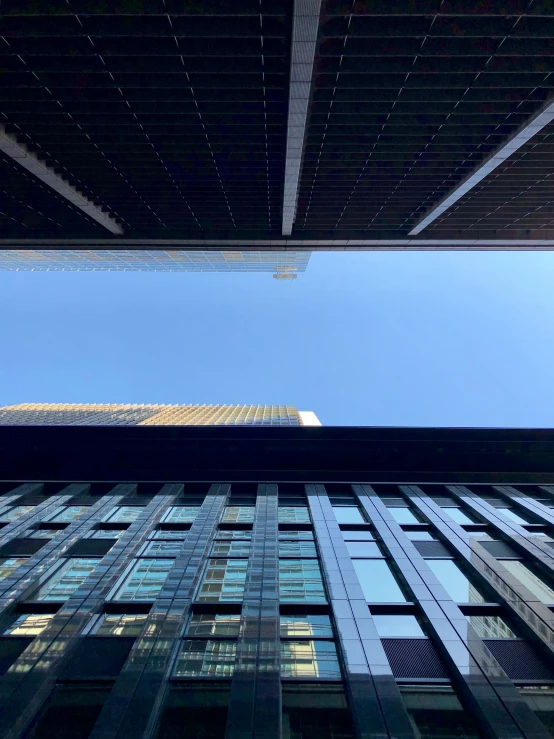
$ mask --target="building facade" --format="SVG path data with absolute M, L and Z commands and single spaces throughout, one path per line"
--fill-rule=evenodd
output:
M 330 739 L 362 737 L 547 739 L 554 731 L 554 432 L 434 429 L 94 428 L 0 427 L 0 632 L 0 737 L 94 738 L 153 737 Z
M 42 404 L 24 403 L 0 408 L 0 425 L 91 425 L 142 426 L 146 425 L 163 426 L 200 425 L 307 426 L 321 425 L 315 414 L 310 411 L 298 411 L 295 406 L 273 405 L 184 405 L 80 404 Z

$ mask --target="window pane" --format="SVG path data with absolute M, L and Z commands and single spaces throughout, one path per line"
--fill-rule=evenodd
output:
M 105 614 L 99 625 L 94 631 L 95 634 L 103 636 L 139 636 L 141 633 L 147 621 L 147 614 L 142 614 L 138 615 L 132 614 Z
M 401 686 L 400 689 L 408 712 L 418 731 L 417 736 L 423 739 L 479 739 L 479 733 L 469 712 L 464 710 L 453 691 L 447 687 L 421 686 Z
M 118 506 L 113 509 L 103 517 L 102 521 L 109 521 L 112 523 L 118 522 L 123 523 L 131 523 L 138 519 L 144 509 L 145 508 L 134 506 Z
M 53 518 L 49 519 L 53 522 L 70 522 L 77 519 L 79 517 L 85 512 L 91 509 L 87 506 L 68 506 L 61 509 Z
M 195 506 L 179 506 L 170 508 L 164 516 L 163 521 L 169 523 L 193 523 L 201 507 Z
M 212 550 L 212 556 L 217 557 L 248 557 L 250 554 L 250 542 L 246 541 L 232 541 L 220 542 L 216 541 L 213 545 Z
M 0 566 L 0 581 L 5 579 L 9 577 L 17 568 L 26 563 L 28 558 L 8 558 L 1 561 Z
M 217 539 L 219 540 L 223 539 L 230 540 L 251 540 L 252 534 L 251 530 L 237 530 L 231 531 L 219 530 L 217 533 Z
M 405 598 L 387 562 L 383 559 L 366 560 L 354 559 L 352 561 L 360 582 L 366 601 L 371 602 L 405 602 Z
M 522 517 L 512 509 L 507 507 L 503 507 L 501 508 L 497 508 L 498 511 L 503 514 L 510 519 L 519 524 L 528 524 L 530 521 Z
M 228 601 L 235 602 L 243 599 L 248 561 L 239 559 L 210 559 L 205 572 L 203 581 L 198 591 L 197 600 L 204 602 L 211 602 Z
M 224 678 L 232 676 L 236 657 L 236 642 L 227 640 L 212 641 L 194 640 L 185 640 L 182 647 L 175 666 L 174 675 L 180 677 L 217 677 Z
M 238 637 L 240 628 L 240 615 L 236 614 L 194 614 L 189 623 L 186 632 L 188 636 L 202 637 L 215 636 L 219 636 Z
M 346 546 L 351 557 L 382 557 L 383 555 L 377 543 L 375 542 L 346 542 Z
M 415 616 L 411 615 L 374 615 L 373 618 L 379 636 L 383 638 L 388 637 L 412 637 L 425 636 L 420 625 Z
M 279 534 L 279 540 L 297 540 L 314 541 L 313 531 L 280 531 Z
M 341 679 L 341 674 L 335 644 L 331 641 L 317 641 L 306 640 L 302 641 L 282 641 L 281 646 L 281 673 L 284 678 L 322 678 Z
M 503 638 L 507 639 L 518 638 L 516 634 L 510 629 L 504 620 L 497 616 L 467 616 L 465 617 L 481 638 Z
M 22 516 L 32 511 L 37 506 L 15 506 L 3 512 L 0 516 L 0 520 L 5 521 L 11 522 L 16 520 Z
M 254 519 L 254 514 L 255 508 L 252 506 L 227 506 L 223 514 L 222 522 L 227 523 L 252 523 Z
M 172 540 L 177 540 L 182 542 L 186 539 L 187 535 L 187 531 L 157 530 L 150 535 L 149 539 Z
M 333 638 L 333 633 L 329 616 L 325 615 L 298 615 L 294 616 L 280 616 L 280 633 L 281 637 L 322 637 Z
M 316 557 L 317 555 L 314 541 L 285 541 L 281 540 L 279 543 L 279 556 L 286 557 L 294 557 L 298 558 L 305 557 Z
M 174 563 L 174 559 L 139 559 L 120 588 L 115 598 L 117 601 L 127 601 L 134 600 L 145 601 L 154 600 L 159 593 Z
M 77 588 L 84 583 L 90 573 L 92 573 L 100 560 L 97 558 L 89 558 L 77 559 L 69 559 L 38 591 L 33 597 L 39 600 L 52 601 L 63 601 L 70 597 Z
M 446 591 L 454 601 L 459 603 L 478 602 L 484 602 L 483 598 L 476 587 L 472 585 L 466 576 L 453 560 L 426 560 L 427 564 L 433 572 Z
M 387 509 L 395 520 L 399 523 L 403 523 L 407 524 L 412 523 L 419 523 L 420 521 L 410 509 L 406 507 L 392 507 Z
M 177 557 L 182 550 L 183 542 L 178 540 L 176 541 L 152 541 L 146 544 L 145 548 L 141 552 L 142 555 L 151 555 L 171 557 Z
M 100 539 L 116 539 L 120 537 L 126 533 L 126 529 L 98 529 L 91 532 L 83 538 Z
M 430 532 L 421 530 L 422 531 L 405 531 L 406 536 L 411 540 L 418 541 L 427 541 L 436 540 L 436 537 L 431 534 Z
M 470 517 L 463 511 L 458 507 L 443 507 L 442 510 L 446 513 L 456 522 L 460 524 L 471 524 L 476 522 L 476 519 Z
M 32 529 L 25 533 L 30 537 L 33 538 L 50 539 L 55 537 L 61 531 L 58 529 Z
M 300 602 L 326 602 L 326 598 L 318 562 L 314 560 L 294 560 L 280 560 L 279 565 L 280 599 L 285 602 L 295 601 Z
M 357 531 L 342 531 L 342 534 L 345 541 L 373 541 L 375 537 L 372 531 L 368 530 L 361 530 Z
M 7 635 L 20 636 L 35 636 L 41 633 L 48 625 L 54 614 L 22 614 L 3 632 Z
M 307 507 L 279 507 L 278 514 L 279 523 L 310 523 L 310 519 L 309 512 Z
M 357 506 L 333 506 L 333 510 L 336 518 L 339 523 L 347 523 L 349 524 L 364 523 L 365 519 Z
M 533 572 L 522 563 L 514 560 L 501 560 L 502 565 L 510 572 L 532 593 L 543 603 L 548 604 L 554 604 L 554 591 L 547 585 Z

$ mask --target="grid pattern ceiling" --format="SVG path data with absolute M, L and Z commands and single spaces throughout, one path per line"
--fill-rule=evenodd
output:
M 117 221 L 128 238 L 269 239 L 281 237 L 290 70 L 293 0 L 4 0 L 0 47 L 0 123 L 27 148 Z M 292 239 L 402 238 L 449 193 L 554 95 L 554 3 L 550 0 L 323 0 Z M 551 230 L 554 213 L 548 190 L 554 169 L 552 123 L 420 233 L 421 238 L 508 237 L 513 232 Z M 106 230 L 7 156 L 0 154 L 0 236 L 11 238 L 111 238 Z

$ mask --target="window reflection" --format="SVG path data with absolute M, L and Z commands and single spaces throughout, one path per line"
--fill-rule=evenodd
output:
M 237 601 L 242 601 L 244 593 L 248 563 L 247 559 L 210 559 L 197 595 L 197 599 L 202 602 Z
M 309 512 L 307 507 L 279 507 L 278 512 L 278 517 L 279 523 L 310 523 L 310 519 Z
M 105 614 L 94 631 L 93 633 L 102 636 L 123 636 L 128 637 L 140 635 L 146 623 L 147 619 L 147 614 Z
M 279 561 L 280 600 L 286 602 L 326 602 L 324 587 L 318 562 L 314 560 L 302 560 L 287 559 Z
M 422 637 L 424 634 L 418 621 L 414 615 L 373 615 L 373 620 L 379 636 L 383 638 L 390 637 Z
M 254 506 L 226 506 L 221 522 L 228 523 L 252 523 L 254 520 L 254 514 L 255 510 Z
M 341 676 L 335 644 L 331 641 L 320 641 L 304 640 L 302 641 L 282 641 L 281 646 L 281 673 L 284 678 L 323 678 L 340 680 Z
M 368 602 L 380 603 L 405 602 L 406 600 L 387 562 L 383 559 L 371 559 L 367 560 L 359 559 L 354 559 L 352 561 L 365 597 Z
M 134 600 L 143 601 L 154 600 L 161 590 L 166 579 L 174 564 L 174 559 L 139 559 L 131 571 L 127 576 L 117 593 L 115 599 L 119 601 L 130 601 Z
M 333 506 L 333 510 L 338 523 L 349 524 L 364 523 L 365 519 L 362 513 L 358 507 L 352 505 L 350 506 Z
M 225 640 L 184 640 L 173 672 L 176 677 L 200 677 L 227 678 L 232 676 L 234 669 L 237 645 L 235 641 Z
M 554 591 L 540 578 L 520 561 L 510 560 L 501 560 L 502 565 L 521 583 L 544 604 L 554 604 Z
M 470 713 L 464 710 L 453 690 L 448 686 L 400 686 L 401 693 L 407 710 L 413 723 L 418 739 L 479 739 L 480 735 Z
M 75 558 L 68 561 L 56 572 L 52 576 L 45 584 L 40 587 L 34 597 L 39 600 L 52 601 L 64 601 L 72 595 L 94 570 L 100 560 L 97 558 Z
M 4 580 L 14 573 L 20 566 L 26 563 L 28 558 L 6 558 L 0 562 L 0 581 Z
M 16 506 L 11 508 L 10 508 L 0 514 L 0 520 L 3 521 L 12 522 L 32 511 L 37 507 L 35 506 Z
M 4 632 L 5 635 L 22 636 L 36 636 L 42 632 L 49 624 L 51 619 L 53 618 L 53 614 L 21 614 Z
M 518 637 L 506 623 L 503 619 L 498 616 L 490 616 L 486 615 L 480 616 L 471 615 L 466 617 L 467 620 L 481 638 L 493 638 L 514 639 Z
M 307 615 L 283 616 L 280 617 L 280 631 L 281 637 L 322 637 L 333 638 L 333 633 L 329 615 Z
M 451 517 L 456 523 L 461 524 L 471 524 L 476 522 L 476 519 L 471 517 L 464 512 L 461 508 L 457 507 L 444 507 L 441 509 Z
M 419 523 L 420 521 L 412 511 L 407 507 L 388 507 L 388 510 L 393 517 L 396 521 L 398 523 L 408 524 L 413 523 Z
M 197 637 L 219 636 L 238 637 L 240 628 L 240 615 L 236 614 L 193 614 L 186 630 L 187 635 Z
M 436 560 L 428 559 L 426 562 L 448 594 L 454 601 L 459 603 L 484 602 L 484 598 L 479 591 L 469 580 L 454 561 L 449 559 L 441 560 Z

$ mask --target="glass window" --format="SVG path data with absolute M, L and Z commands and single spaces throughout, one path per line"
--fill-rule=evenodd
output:
M 5 635 L 22 636 L 35 636 L 41 633 L 49 624 L 54 614 L 21 614 L 4 632 Z
M 215 557 L 249 557 L 251 545 L 249 541 L 216 541 L 213 545 L 211 554 Z
M 416 617 L 412 615 L 398 615 L 374 615 L 373 620 L 380 638 L 393 637 L 416 637 L 425 636 Z
M 554 591 L 533 572 L 520 561 L 512 560 L 501 560 L 502 565 L 520 582 L 543 603 L 548 604 L 554 604 Z
M 346 542 L 346 546 L 351 557 L 383 557 L 382 553 L 377 543 L 375 542 Z
M 240 628 L 240 615 L 236 614 L 193 614 L 188 624 L 186 632 L 188 636 L 201 637 L 217 636 L 238 637 Z
M 170 557 L 177 557 L 182 550 L 183 542 L 178 540 L 176 541 L 152 541 L 147 543 L 141 552 L 141 555 L 161 556 Z
M 28 558 L 7 558 L 0 561 L 0 581 L 6 579 L 22 565 L 27 562 Z
M 479 602 L 484 602 L 484 599 L 476 587 L 472 584 L 454 561 L 449 559 L 441 560 L 437 560 L 427 559 L 427 564 L 451 598 L 456 602 L 460 603 Z
M 97 539 L 117 539 L 126 533 L 126 529 L 97 529 L 88 533 L 84 538 Z
M 326 615 L 305 615 L 283 616 L 280 617 L 280 633 L 281 637 L 316 637 L 333 638 L 333 633 L 330 618 Z
M 219 530 L 217 533 L 217 539 L 219 540 L 223 539 L 228 540 L 251 540 L 252 534 L 252 530 L 232 530 L 234 531 Z
M 64 565 L 57 570 L 48 581 L 41 586 L 34 596 L 37 600 L 52 601 L 65 601 L 84 583 L 87 578 L 94 570 L 100 560 L 99 558 L 77 558 L 66 561 Z
M 406 600 L 387 562 L 383 559 L 371 559 L 367 560 L 359 559 L 354 559 L 352 561 L 362 588 L 366 601 L 378 603 L 405 602 Z
M 362 514 L 361 510 L 356 506 L 350 505 L 352 506 L 333 506 L 333 510 L 338 523 L 349 524 L 364 523 L 365 519 Z
M 30 537 L 33 538 L 47 539 L 51 539 L 55 537 L 61 531 L 58 529 L 32 529 L 25 533 Z
M 278 507 L 278 517 L 279 523 L 310 523 L 310 517 L 308 507 Z
M 145 601 L 154 600 L 161 590 L 166 579 L 174 564 L 174 559 L 154 559 L 144 558 L 137 561 L 116 594 L 115 599 L 119 601 L 128 601 L 132 600 Z
M 518 637 L 506 623 L 503 619 L 497 616 L 486 616 L 488 615 L 478 616 L 473 615 L 465 617 L 481 638 L 494 638 L 513 639 Z
M 424 739 L 479 739 L 480 735 L 469 711 L 465 711 L 451 688 L 444 686 L 399 686 L 407 710 L 413 722 L 417 728 L 417 736 Z
M 30 512 L 36 508 L 36 506 L 16 506 L 11 508 L 10 508 L 0 514 L 0 520 L 5 521 L 11 522 L 16 520 L 26 514 Z
M 237 645 L 235 641 L 225 640 L 184 640 L 183 645 L 179 654 L 173 674 L 178 677 L 200 677 L 227 678 L 233 675 Z
M 554 735 L 554 686 L 550 685 L 526 685 L 518 688 L 522 696 L 531 709 L 545 726 L 553 737 Z
M 423 530 L 417 530 L 412 531 L 403 531 L 410 540 L 419 541 L 432 541 L 437 539 L 430 532 Z
M 514 509 L 507 507 L 500 507 L 496 509 L 505 516 L 515 522 L 519 524 L 527 524 L 531 522 L 524 518 L 514 511 Z
M 420 521 L 412 511 L 407 507 L 389 507 L 388 510 L 395 520 L 399 523 L 406 524 L 415 523 L 419 523 Z
M 279 540 L 297 540 L 314 541 L 313 531 L 279 531 Z
M 200 506 L 178 506 L 176 507 L 171 507 L 163 517 L 163 522 L 168 523 L 192 523 L 196 518 L 200 509 Z
M 222 522 L 227 523 L 252 523 L 254 520 L 254 514 L 255 510 L 254 506 L 226 506 L 223 516 Z
M 298 558 L 305 557 L 316 557 L 317 555 L 315 544 L 313 541 L 288 541 L 280 540 L 279 545 L 279 556 L 284 557 L 294 557 Z
M 105 614 L 95 628 L 93 633 L 102 636 L 123 636 L 127 637 L 140 635 L 146 623 L 147 619 L 147 614 Z
M 373 541 L 375 537 L 372 531 L 365 529 L 367 530 L 349 531 L 343 530 L 342 534 L 345 541 Z
M 281 646 L 281 673 L 283 678 L 328 678 L 338 680 L 342 679 L 335 644 L 331 641 L 320 641 L 304 640 L 302 641 L 282 641 Z
M 324 587 L 318 562 L 314 560 L 300 560 L 286 559 L 279 562 L 280 599 L 284 602 L 296 601 L 305 602 L 326 602 Z
M 159 540 L 174 540 L 183 542 L 187 536 L 187 531 L 179 530 L 180 531 L 166 530 L 156 530 L 150 534 L 149 538 Z
M 450 516 L 453 520 L 459 524 L 471 524 L 476 522 L 476 519 L 470 517 L 463 511 L 458 507 L 443 507 L 442 510 Z
M 137 520 L 143 511 L 144 507 L 132 506 L 118 506 L 113 509 L 103 517 L 102 521 L 106 522 L 108 521 L 112 523 L 131 523 Z
M 197 599 L 204 602 L 235 601 L 242 601 L 244 593 L 248 561 L 244 559 L 209 559 L 203 579 L 198 592 Z
M 86 506 L 68 506 L 60 508 L 58 513 L 48 520 L 55 522 L 70 522 L 75 520 L 81 516 L 84 513 L 90 510 L 90 507 Z

